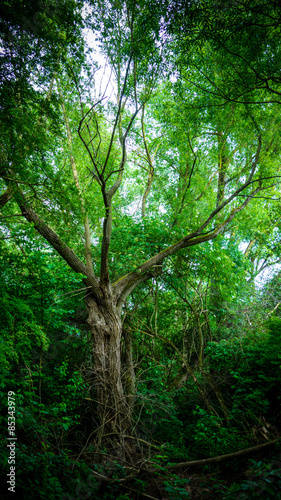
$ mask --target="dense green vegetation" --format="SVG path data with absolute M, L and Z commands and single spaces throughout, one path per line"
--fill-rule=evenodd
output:
M 92 499 L 116 500 L 159 499 L 277 499 L 281 489 L 281 422 L 280 165 L 281 153 L 280 4 L 272 0 L 192 1 L 137 1 L 5 0 L 0 9 L 0 276 L 0 305 L 1 481 L 4 498 L 63 500 Z

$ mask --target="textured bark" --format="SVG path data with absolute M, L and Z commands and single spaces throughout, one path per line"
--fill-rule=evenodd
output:
M 131 429 L 131 412 L 122 383 L 121 350 L 122 323 L 111 296 L 108 290 L 104 293 L 104 300 L 100 304 L 91 296 L 87 296 L 88 318 L 88 323 L 91 329 L 94 360 L 94 366 L 95 388 L 97 404 L 97 411 L 99 423 L 96 435 L 96 447 L 106 447 L 107 452 L 122 460 L 128 460 L 132 451 L 131 443 L 129 446 L 126 436 L 130 435 Z

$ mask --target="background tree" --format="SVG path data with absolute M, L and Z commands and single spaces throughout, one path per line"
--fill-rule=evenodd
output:
M 252 2 L 248 0 L 225 2 L 211 2 L 203 0 L 199 2 L 173 2 L 169 18 L 169 30 L 176 35 L 176 42 L 181 44 L 182 50 L 178 51 L 177 62 L 185 73 L 186 61 L 190 62 L 186 74 L 196 87 L 204 91 L 219 105 L 226 102 L 260 103 L 280 103 L 280 77 L 279 73 L 280 59 L 280 49 L 278 33 L 280 26 L 280 15 L 281 11 L 279 3 L 271 0 L 265 2 L 258 0 Z M 196 49 L 193 43 L 196 39 Z M 197 78 L 200 73 L 200 83 Z M 186 51 L 187 46 L 192 49 Z

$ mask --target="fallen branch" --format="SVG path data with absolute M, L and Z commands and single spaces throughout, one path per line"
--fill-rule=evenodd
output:
M 178 469 L 184 467 L 184 468 L 194 466 L 201 465 L 205 465 L 213 463 L 217 463 L 245 455 L 249 454 L 255 451 L 258 451 L 262 449 L 277 443 L 279 438 L 272 441 L 255 446 L 250 448 L 244 449 L 228 454 L 212 457 L 206 459 L 196 460 L 188 462 L 184 462 L 165 466 L 165 470 L 173 470 Z
M 142 495 L 140 496 L 153 500 L 160 500 L 158 499 L 157 498 L 142 492 L 141 493 L 138 491 L 134 489 L 130 488 L 127 488 L 131 491 L 137 493 Z

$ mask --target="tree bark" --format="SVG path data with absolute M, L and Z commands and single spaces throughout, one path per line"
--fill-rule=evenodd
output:
M 0 207 L 2 207 L 11 199 L 13 195 L 11 187 L 8 187 L 4 193 L 0 196 Z
M 95 442 L 98 449 L 106 448 L 107 452 L 122 461 L 130 459 L 133 452 L 131 441 L 129 443 L 126 436 L 130 435 L 131 429 L 131 409 L 122 383 L 121 348 L 122 323 L 109 289 L 104 291 L 104 300 L 98 302 L 92 295 L 87 297 L 88 317 L 88 324 L 90 324 L 94 359 L 95 388 L 97 404 L 97 413 L 99 422 L 99 426 L 97 430 Z

